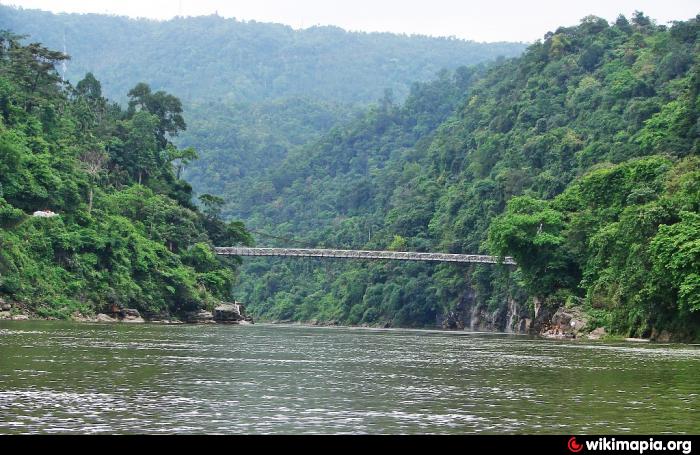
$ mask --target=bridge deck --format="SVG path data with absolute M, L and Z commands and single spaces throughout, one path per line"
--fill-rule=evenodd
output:
M 287 248 L 261 248 L 239 247 L 215 247 L 216 255 L 259 256 L 282 256 L 305 257 L 338 258 L 361 259 L 368 259 L 377 260 L 381 259 L 396 260 L 425 261 L 471 263 L 500 264 L 517 265 L 512 257 L 500 258 L 496 256 L 437 253 L 411 252 L 379 251 L 348 250 L 332 249 L 309 249 Z

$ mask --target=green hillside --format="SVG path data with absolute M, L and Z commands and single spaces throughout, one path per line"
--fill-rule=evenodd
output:
M 390 88 L 400 97 L 406 96 L 412 82 L 431 79 L 441 69 L 519 55 L 526 45 L 518 43 L 479 43 L 455 39 L 376 33 L 348 32 L 336 27 L 313 27 L 303 30 L 295 30 L 286 25 L 227 19 L 214 15 L 159 21 L 93 14 L 60 14 L 0 6 L 0 28 L 27 35 L 51 48 L 65 51 L 73 58 L 67 64 L 66 78 L 73 81 L 81 79 L 86 72 L 92 72 L 101 80 L 107 96 L 123 100 L 126 92 L 138 82 L 146 81 L 154 88 L 176 93 L 188 105 L 191 101 L 214 100 L 226 103 L 259 101 L 298 97 L 350 104 L 371 102 L 379 98 L 385 88 Z
M 27 42 L 38 41 L 53 49 L 64 50 L 72 57 L 59 68 L 68 80 L 76 82 L 90 71 L 101 81 L 106 96 L 125 103 L 127 91 L 140 82 L 145 81 L 154 89 L 176 94 L 181 100 L 190 120 L 188 129 L 175 140 L 178 145 L 195 147 L 200 158 L 183 171 L 197 193 L 237 194 L 254 188 L 261 175 L 278 165 L 290 149 L 317 139 L 335 126 L 346 122 L 389 89 L 397 100 L 404 100 L 413 82 L 430 80 L 441 70 L 519 55 L 526 46 L 520 43 L 479 43 L 455 39 L 376 33 L 347 32 L 337 27 L 315 27 L 298 31 L 284 25 L 227 19 L 213 15 L 160 21 L 91 14 L 60 14 L 0 6 L 0 27 L 28 37 Z M 236 210 L 236 216 L 244 216 L 245 210 Z
M 254 208 L 247 220 L 252 228 L 313 245 L 515 255 L 522 267 L 512 274 L 494 267 L 409 264 L 334 264 L 331 269 L 288 261 L 255 261 L 246 267 L 238 292 L 263 316 L 285 319 L 330 319 L 350 323 L 413 325 L 432 324 L 455 312 L 467 322 L 475 313 L 489 318 L 493 326 L 504 329 L 528 316 L 550 314 L 560 305 L 585 310 L 595 323 L 620 334 L 647 336 L 654 330 L 668 329 L 691 338 L 698 328 L 697 280 L 700 270 L 696 236 L 698 209 L 698 18 L 661 27 L 639 12 L 630 22 L 621 16 L 614 25 L 596 17 L 586 17 L 578 27 L 560 28 L 529 48 L 522 57 L 503 63 L 464 83 L 459 72 L 417 87 L 402 106 L 384 102 L 351 126 L 335 129 L 323 139 L 290 155 L 263 183 L 254 203 L 236 202 Z
M 235 277 L 236 262 L 216 258 L 210 244 L 249 242 L 250 238 L 241 223 L 221 221 L 214 203 L 201 212 L 191 202 L 191 186 L 175 176 L 174 164 L 189 155 L 188 150 L 177 150 L 170 139 L 185 127 L 180 100 L 164 91 L 153 92 L 143 83 L 128 91 L 129 107 L 125 110 L 103 98 L 100 83 L 90 74 L 74 86 L 62 82 L 55 69 L 65 57 L 38 44 L 23 45 L 16 36 L 4 31 L 0 36 L 0 297 L 24 312 L 49 318 L 93 314 L 114 305 L 137 309 L 147 315 L 173 315 L 204 308 L 231 297 L 230 289 Z

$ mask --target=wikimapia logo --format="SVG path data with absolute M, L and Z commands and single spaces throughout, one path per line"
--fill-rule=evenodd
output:
M 573 436 L 568 440 L 567 446 L 570 451 L 574 453 L 578 453 L 582 451 L 583 449 L 583 445 L 578 443 L 577 444 L 576 438 L 577 437 Z
M 647 451 L 657 452 L 661 451 L 676 452 L 680 452 L 686 455 L 692 452 L 692 440 L 671 440 L 655 440 L 652 437 L 647 440 L 630 440 L 601 437 L 594 440 L 586 440 L 583 445 L 577 441 L 575 436 L 572 436 L 567 443 L 568 450 L 573 453 L 580 453 L 584 448 L 584 444 L 587 451 L 612 451 L 635 452 L 643 455 Z

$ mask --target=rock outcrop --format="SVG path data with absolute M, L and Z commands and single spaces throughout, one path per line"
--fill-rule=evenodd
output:
M 588 322 L 584 314 L 578 308 L 569 308 L 560 307 L 556 311 L 549 319 L 549 323 L 544 325 L 540 334 L 548 338 L 562 339 L 571 338 L 578 338 L 584 335 L 584 330 Z
M 96 322 L 105 323 L 114 323 L 118 322 L 118 320 L 105 314 L 101 313 L 96 316 L 96 317 L 94 321 Z
M 122 309 L 119 313 L 119 315 L 121 322 L 130 323 L 144 323 L 145 321 L 141 316 L 138 310 L 134 309 Z
M 476 331 L 494 331 L 521 334 L 529 333 L 532 328 L 532 316 L 528 307 L 509 297 L 507 304 L 494 310 L 478 303 L 476 290 L 470 289 L 463 296 L 456 308 L 451 312 L 443 316 L 440 324 L 444 329 L 462 330 L 466 328 Z
M 186 313 L 184 316 L 185 322 L 192 323 L 197 323 L 201 324 L 208 323 L 214 323 L 213 316 L 212 312 L 207 311 L 202 309 L 198 311 Z
M 232 303 L 225 303 L 216 307 L 213 312 L 213 318 L 215 322 L 220 323 L 244 323 L 242 322 L 252 323 L 252 318 L 251 318 L 245 314 L 245 306 L 239 302 L 234 302 Z
M 235 323 L 239 321 L 244 320 L 244 316 L 241 314 L 241 310 L 239 305 L 235 303 L 225 303 L 214 308 L 213 313 L 213 317 L 216 322 L 229 323 Z

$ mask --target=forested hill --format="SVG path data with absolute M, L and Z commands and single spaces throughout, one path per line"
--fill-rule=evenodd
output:
M 522 326 L 526 318 L 542 324 L 560 307 L 587 315 L 589 330 L 597 327 L 628 336 L 656 336 L 665 330 L 684 340 L 697 337 L 700 324 L 700 223 L 700 207 L 698 18 L 662 27 L 638 12 L 629 20 L 622 16 L 612 25 L 600 18 L 586 17 L 579 26 L 558 29 L 530 47 L 521 57 L 489 69 L 447 74 L 433 83 L 418 85 L 403 106 L 386 100 L 350 126 L 335 129 L 323 139 L 289 155 L 284 164 L 258 184 L 260 190 L 235 202 L 250 208 L 249 222 L 282 238 L 326 246 L 514 255 L 521 267 L 511 274 L 498 267 L 412 264 L 349 263 L 321 269 L 300 261 L 252 261 L 247 267 L 238 292 L 262 315 L 280 319 L 332 319 L 352 323 L 411 325 L 429 325 L 447 318 L 468 324 L 474 317 L 507 331 Z
M 56 69 L 66 57 L 39 44 L 23 45 L 17 36 L 5 31 L 0 34 L 0 299 L 29 314 L 50 317 L 88 316 L 114 305 L 141 310 L 142 314 L 164 316 L 199 310 L 230 298 L 236 263 L 215 257 L 211 244 L 245 243 L 251 240 L 241 223 L 221 221 L 217 199 L 203 197 L 205 211 L 199 211 L 193 204 L 190 186 L 175 175 L 178 162 L 192 158 L 192 151 L 175 148 L 171 139 L 186 127 L 179 98 L 162 91 L 153 92 L 147 84 L 140 83 L 128 92 L 128 107 L 124 109 L 103 97 L 100 84 L 91 73 L 74 86 L 63 82 Z
M 440 69 L 519 55 L 526 45 L 518 43 L 479 43 L 455 39 L 376 33 L 348 32 L 336 27 L 313 27 L 298 31 L 284 25 L 227 19 L 215 15 L 158 21 L 92 14 L 60 14 L 0 6 L 0 28 L 27 35 L 51 48 L 64 50 L 73 57 L 67 64 L 67 77 L 74 82 L 82 78 L 87 71 L 93 72 L 102 82 L 106 95 L 119 100 L 136 82 L 147 81 L 154 88 L 176 93 L 186 103 L 203 99 L 230 102 L 274 100 L 280 98 L 299 97 L 345 103 L 366 103 L 378 99 L 386 88 L 392 89 L 398 98 L 404 98 L 413 82 L 431 79 Z
M 101 82 L 105 95 L 125 103 L 127 90 L 139 82 L 145 81 L 154 89 L 177 93 L 190 120 L 188 129 L 174 140 L 180 147 L 195 147 L 200 158 L 182 173 L 198 193 L 238 194 L 256 187 L 264 172 L 277 167 L 291 149 L 319 138 L 334 126 L 348 122 L 368 104 L 384 96 L 386 90 L 397 101 L 404 100 L 414 82 L 433 79 L 440 70 L 519 55 L 526 46 L 520 43 L 478 43 L 455 39 L 375 33 L 347 32 L 336 27 L 315 27 L 297 31 L 285 25 L 239 21 L 216 16 L 179 18 L 168 21 L 139 20 L 94 14 L 59 14 L 0 6 L 0 27 L 27 37 L 24 42 L 37 41 L 70 54 L 71 60 L 61 63 L 60 72 L 65 65 L 67 79 L 76 83 L 90 70 Z

